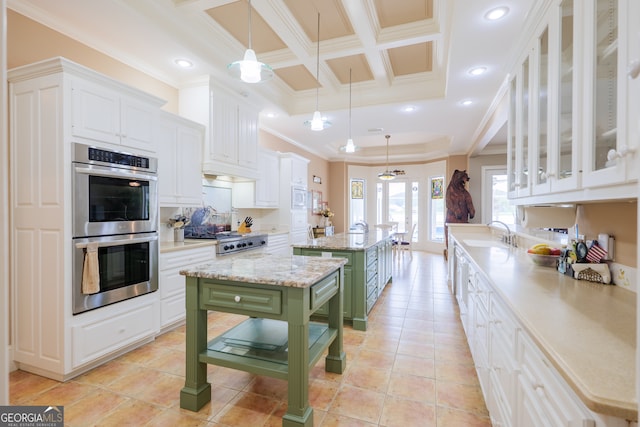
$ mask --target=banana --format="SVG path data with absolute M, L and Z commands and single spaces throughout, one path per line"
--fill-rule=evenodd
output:
M 539 243 L 531 247 L 531 249 L 537 249 L 542 248 L 549 247 L 549 245 L 545 243 Z

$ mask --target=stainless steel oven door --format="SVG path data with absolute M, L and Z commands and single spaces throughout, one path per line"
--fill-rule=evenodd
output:
M 116 167 L 100 166 L 81 163 L 72 163 L 73 185 L 73 237 L 80 237 L 136 233 L 157 231 L 158 211 L 157 175 L 150 173 L 139 172 Z
M 128 235 L 122 235 L 73 239 L 73 285 L 72 290 L 73 298 L 73 314 L 77 314 L 158 290 L 158 236 L 157 232 Z M 97 256 L 93 259 L 98 265 L 93 279 L 98 282 L 96 293 L 87 293 L 87 287 L 83 285 L 83 274 L 87 252 L 94 250 Z

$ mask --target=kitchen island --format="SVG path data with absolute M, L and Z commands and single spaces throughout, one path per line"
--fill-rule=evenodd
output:
M 519 248 L 506 246 L 484 226 L 465 224 L 461 225 L 449 224 L 449 232 L 451 284 L 460 308 L 460 314 L 493 425 L 572 425 L 610 427 L 637 425 L 638 413 L 636 390 L 636 294 L 620 286 L 606 285 L 580 280 L 558 273 L 555 268 L 534 265 L 525 250 L 532 244 L 519 235 Z
M 343 267 L 346 262 L 343 258 L 327 259 L 299 256 L 284 256 L 268 254 L 249 254 L 217 259 L 209 263 L 183 270 L 179 273 L 186 276 L 186 373 L 185 386 L 180 393 L 180 407 L 196 412 L 211 399 L 211 386 L 207 381 L 207 363 L 287 380 L 288 384 L 288 400 L 287 411 L 283 418 L 283 427 L 313 426 L 313 410 L 309 404 L 309 372 L 328 348 L 325 364 L 326 371 L 342 374 L 347 365 L 343 346 Z M 207 343 L 207 310 L 212 310 L 247 315 L 247 320 Z M 310 322 L 310 316 L 326 303 L 328 308 L 327 323 Z
M 353 329 L 366 331 L 368 322 L 368 314 L 374 305 L 385 286 L 391 280 L 392 260 L 392 241 L 393 233 L 387 230 L 374 230 L 366 233 L 343 233 L 307 240 L 306 244 L 293 244 L 293 251 L 294 255 L 316 256 L 334 258 L 345 258 L 347 262 L 344 268 L 345 279 L 344 294 L 344 318 L 352 321 Z M 317 312 L 321 315 L 326 314 L 326 307 Z

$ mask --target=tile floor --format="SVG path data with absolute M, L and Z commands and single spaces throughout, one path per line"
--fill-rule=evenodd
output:
M 370 326 L 365 333 L 345 326 L 344 342 L 347 355 L 347 368 L 342 375 L 324 372 L 323 358 L 312 371 L 310 385 L 310 401 L 314 411 L 314 425 L 321 427 L 346 426 L 458 427 L 491 426 L 454 300 L 446 284 L 446 263 L 441 255 L 415 251 L 412 258 L 407 254 L 394 261 L 393 282 L 386 287 L 370 316 Z M 179 393 L 184 384 L 184 326 L 159 337 L 153 342 L 65 383 L 61 383 L 21 371 L 10 374 L 10 398 L 13 405 L 64 405 L 66 426 L 205 426 L 213 427 L 232 426 L 250 427 L 283 425 L 281 419 L 286 410 L 286 382 L 210 365 L 207 378 L 212 385 L 212 401 L 196 413 L 179 408 Z M 209 333 L 214 336 L 243 320 L 240 316 L 210 312 Z

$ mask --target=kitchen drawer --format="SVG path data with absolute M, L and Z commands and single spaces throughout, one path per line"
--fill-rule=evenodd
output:
M 367 309 L 366 307 L 367 315 L 373 307 L 377 300 L 378 294 L 377 296 L 377 292 L 374 292 L 370 294 L 370 295 L 367 299 Z
M 99 358 L 135 342 L 154 335 L 156 314 L 151 303 L 132 310 L 120 313 L 115 313 L 109 318 L 92 322 L 87 324 L 72 327 L 73 367 L 75 368 Z
M 310 297 L 310 309 L 315 312 L 320 306 L 326 302 L 339 291 L 340 284 L 338 278 L 338 274 L 336 273 L 318 283 L 311 288 Z
M 490 314 L 491 334 L 497 334 L 504 343 L 510 355 L 515 355 L 516 347 L 515 348 L 516 339 L 516 335 L 519 328 L 516 322 L 502 302 L 495 293 L 492 293 L 490 299 L 491 301 Z
M 367 282 L 366 287 L 366 293 L 367 297 L 373 293 L 377 293 L 377 275 L 375 275 Z
M 208 246 L 206 247 L 192 248 L 163 253 L 159 254 L 159 270 L 180 269 L 197 264 L 212 261 L 215 256 L 214 246 Z
M 378 257 L 377 256 L 377 248 L 375 248 L 368 250 L 366 253 L 366 264 L 367 266 L 371 264 L 376 261 L 377 261 Z
M 539 416 L 551 425 L 571 426 L 575 425 L 584 426 L 595 426 L 595 422 L 592 418 L 588 410 L 571 390 L 548 360 L 524 333 L 519 333 L 517 341 L 519 357 L 521 365 L 521 373 L 518 377 L 518 392 L 524 394 L 520 400 L 529 399 L 539 407 Z
M 210 283 L 204 282 L 201 288 L 201 304 L 209 310 L 215 310 L 219 308 L 227 310 L 233 308 L 235 313 L 250 315 L 264 314 L 279 315 L 282 313 L 282 291 L 278 290 L 249 288 L 236 285 L 232 286 L 215 283 Z
M 373 277 L 377 275 L 378 267 L 377 262 L 375 262 L 367 266 L 366 275 L 366 281 L 369 282 Z
M 477 299 L 487 313 L 489 312 L 489 299 L 492 291 L 488 284 L 476 275 L 476 286 L 475 290 Z

